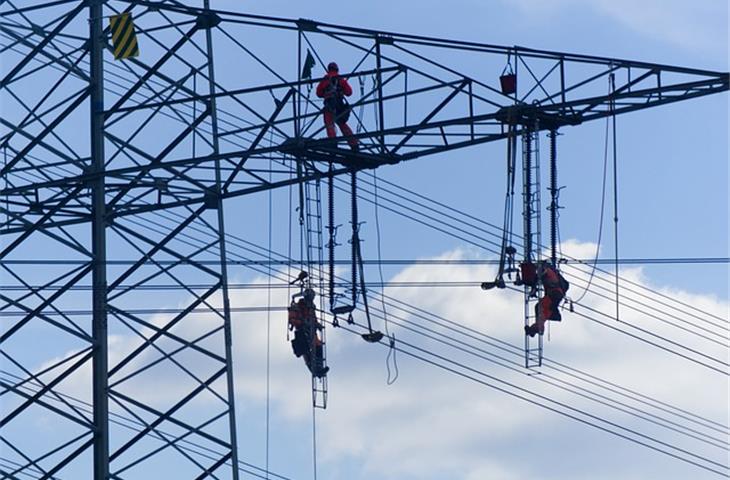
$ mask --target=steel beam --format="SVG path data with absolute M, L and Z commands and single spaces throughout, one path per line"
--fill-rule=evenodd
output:
M 91 184 L 92 200 L 92 275 L 93 293 L 92 305 L 93 311 L 92 324 L 93 346 L 92 379 L 94 415 L 93 459 L 93 480 L 107 480 L 109 476 L 109 417 L 108 394 L 108 359 L 106 249 L 106 205 L 104 137 L 104 96 L 103 31 L 102 22 L 105 0 L 91 0 L 89 7 L 90 32 L 89 36 L 90 52 L 90 115 L 91 169 L 96 177 Z
M 144 57 L 112 62 L 104 16 L 116 12 L 106 0 L 64 3 L 28 0 L 22 8 L 0 0 L 1 34 L 7 41 L 8 73 L 0 86 L 1 99 L 13 105 L 0 121 L 7 161 L 3 168 L 2 205 L 3 262 L 26 262 L 27 246 L 36 241 L 78 262 L 37 279 L 38 265 L 17 263 L 10 274 L 13 289 L 0 294 L 0 313 L 17 320 L 0 337 L 8 356 L 26 331 L 41 327 L 91 357 L 93 397 L 93 428 L 78 438 L 34 451 L 12 451 L 13 461 L 46 475 L 92 477 L 96 480 L 144 477 L 146 465 L 164 454 L 189 462 L 191 477 L 237 478 L 238 463 L 230 315 L 240 309 L 230 306 L 223 206 L 237 197 L 472 147 L 506 138 L 505 123 L 516 137 L 529 129 L 550 130 L 729 90 L 728 73 L 683 67 L 394 33 L 324 23 L 242 14 L 187 6 L 172 2 L 118 0 L 140 28 Z M 373 87 L 350 105 L 369 112 L 359 119 L 361 151 L 357 154 L 336 146 L 341 139 L 323 138 L 319 100 L 293 95 L 318 82 L 278 74 L 258 52 L 255 43 L 238 42 L 236 28 L 282 30 L 307 41 L 315 36 L 358 54 L 350 79 L 376 77 Z M 38 371 L 34 365 L 17 360 L 18 381 L 4 381 L 3 399 L 16 401 L 5 424 L 13 426 L 36 407 L 76 426 L 89 424 L 88 415 L 63 400 L 71 363 L 54 363 L 58 368 Z M 491 67 L 509 54 L 518 56 L 521 96 L 503 95 Z M 146 400 L 133 388 L 160 377 L 156 369 L 185 388 L 176 398 Z M 244 81 L 213 61 L 215 48 L 236 48 L 254 69 Z M 136 418 L 145 434 L 122 438 L 109 431 L 110 399 L 112 412 L 121 409 Z M 107 336 L 119 329 L 129 334 L 131 355 L 114 363 L 108 357 Z M 152 304 L 165 279 L 171 279 L 180 294 L 177 309 Z M 184 438 L 210 442 L 217 453 L 205 461 L 177 445 Z M 215 402 L 214 413 L 184 418 L 178 414 L 205 394 Z M 438 53 L 457 59 L 472 58 L 487 69 L 471 73 L 438 60 Z M 50 72 L 56 76 L 48 90 L 32 96 L 22 87 Z M 90 127 L 66 136 L 81 112 L 85 116 L 89 104 Z M 83 474 L 67 473 L 92 445 L 93 467 L 87 457 Z M 107 250 L 118 248 L 131 256 L 118 265 L 107 260 Z M 190 315 L 208 312 L 212 322 L 197 332 Z M 90 286 L 89 304 L 67 309 Z M 616 90 L 607 96 L 603 84 L 613 74 Z M 62 460 L 52 465 L 52 453 L 63 444 Z M 163 430 L 164 422 L 175 427 L 174 435 Z M 291 178 L 298 165 L 303 176 Z M 115 146 L 105 153 L 104 141 Z M 404 87 L 395 83 L 402 74 Z

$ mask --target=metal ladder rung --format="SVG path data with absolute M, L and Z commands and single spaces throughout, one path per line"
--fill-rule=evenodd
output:
M 529 129 L 522 136 L 523 212 L 525 247 L 524 257 L 535 262 L 541 260 L 541 199 L 539 149 L 540 151 L 539 130 L 537 124 L 535 130 Z M 542 366 L 543 336 L 539 335 L 534 339 L 525 334 L 524 356 L 526 368 L 530 369 Z M 542 289 L 538 289 L 537 298 L 529 297 L 529 287 L 524 288 L 524 321 L 527 326 L 535 322 L 534 308 L 540 298 Z
M 321 193 L 319 181 L 305 182 L 306 199 L 304 206 L 305 229 L 307 242 L 307 263 L 310 267 L 310 281 L 314 289 L 318 288 L 320 296 L 320 302 L 323 302 L 324 275 L 321 269 L 324 261 Z M 320 378 L 312 376 L 312 398 L 314 407 L 324 409 L 327 403 L 327 376 Z M 322 344 L 322 366 L 327 367 L 326 342 L 326 330 L 322 329 L 320 333 Z M 324 312 L 324 303 L 320 303 L 320 312 Z

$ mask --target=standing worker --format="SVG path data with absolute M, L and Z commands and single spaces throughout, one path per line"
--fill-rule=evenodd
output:
M 352 95 L 352 89 L 346 78 L 339 76 L 339 70 L 338 65 L 334 62 L 330 62 L 327 68 L 327 73 L 319 83 L 316 90 L 317 96 L 324 99 L 324 121 L 328 138 L 336 138 L 335 123 L 339 126 L 341 132 L 347 139 L 347 141 L 353 151 L 359 152 L 359 144 L 357 139 L 353 137 L 353 132 L 347 123 L 350 113 L 350 107 L 344 97 Z

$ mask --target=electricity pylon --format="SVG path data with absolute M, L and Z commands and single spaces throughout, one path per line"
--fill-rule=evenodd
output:
M 728 73 L 600 57 L 475 43 L 191 7 L 172 1 L 97 0 L 54 2 L 0 2 L 3 66 L 0 84 L 0 148 L 2 156 L 2 284 L 7 287 L 0 295 L 3 328 L 0 348 L 3 359 L 2 472 L 12 478 L 25 471 L 42 478 L 146 478 L 162 470 L 176 478 L 237 478 L 237 444 L 223 207 L 235 197 L 307 181 L 397 163 L 521 135 L 529 135 L 728 90 Z M 322 52 L 352 62 L 340 69 L 357 90 L 351 107 L 361 149 L 354 153 L 323 134 L 320 103 L 312 94 L 323 66 Z M 126 12 L 132 15 L 140 56 L 114 60 L 114 40 L 107 18 Z M 515 92 L 498 81 L 506 64 L 516 81 Z M 318 60 L 313 77 L 302 75 L 308 51 Z M 183 294 L 158 293 L 163 281 L 177 285 Z M 160 311 L 160 298 L 179 308 Z M 81 404 L 67 396 L 71 392 L 88 402 Z

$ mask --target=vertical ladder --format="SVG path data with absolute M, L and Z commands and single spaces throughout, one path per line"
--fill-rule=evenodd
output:
M 539 125 L 536 120 L 534 128 L 527 127 L 522 135 L 523 199 L 524 261 L 536 263 L 542 258 L 541 245 L 541 215 L 540 186 Z M 543 336 L 538 334 L 534 339 L 525 334 L 525 368 L 532 368 L 541 366 L 543 353 Z M 524 285 L 524 320 L 525 326 L 533 324 L 535 320 L 535 308 L 542 295 L 542 286 L 539 281 L 537 289 Z
M 323 366 L 327 367 L 326 332 L 324 319 L 325 305 L 325 288 L 323 267 L 324 261 L 322 211 L 320 179 L 305 183 L 305 224 L 306 236 L 305 240 L 307 265 L 309 276 L 309 285 L 317 292 L 319 297 L 318 318 L 322 326 L 319 336 L 322 342 L 323 360 Z M 312 374 L 312 401 L 315 408 L 326 408 L 327 400 L 327 376 L 319 378 Z M 312 335 L 318 334 L 315 330 Z

